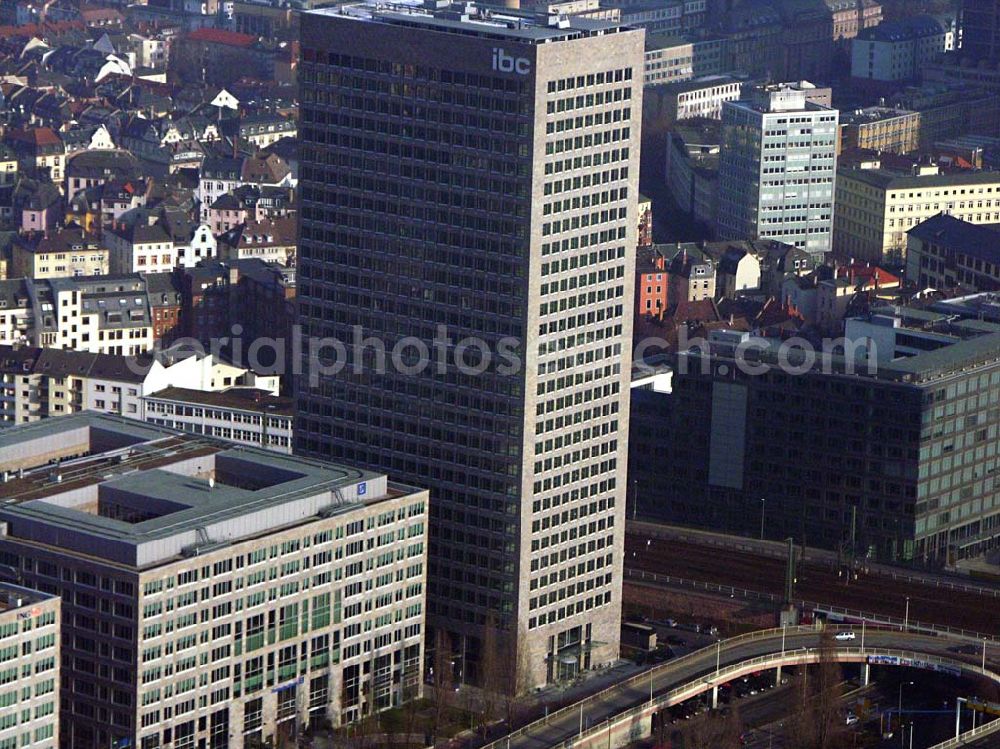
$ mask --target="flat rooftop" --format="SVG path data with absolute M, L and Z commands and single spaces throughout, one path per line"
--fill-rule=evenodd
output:
M 345 513 L 380 500 L 417 492 L 414 488 L 388 484 L 387 476 L 343 465 L 278 454 L 108 415 L 84 412 L 0 430 L 0 520 L 7 521 L 11 538 L 48 544 L 136 568 L 150 567 L 183 556 L 189 556 L 334 514 Z
M 0 581 L 0 613 L 8 612 L 35 605 L 42 602 L 54 599 L 56 596 L 10 583 Z
M 971 319 L 957 320 L 947 314 L 914 308 L 899 308 L 887 307 L 874 310 L 867 318 L 872 324 L 891 326 L 893 318 L 899 321 L 899 329 L 931 332 L 945 338 L 939 347 L 878 364 L 871 372 L 865 364 L 848 363 L 842 354 L 821 354 L 817 348 L 811 371 L 915 384 L 930 383 L 938 379 L 983 366 L 1000 366 L 1000 324 Z M 740 336 L 753 338 L 753 346 L 740 354 L 747 362 L 780 367 L 783 340 L 751 336 L 747 333 L 735 332 Z M 711 354 L 724 359 L 732 359 L 735 352 L 724 344 L 720 347 L 713 341 Z M 803 363 L 800 351 L 786 351 L 787 360 L 796 366 Z M 679 355 L 696 357 L 700 355 L 696 346 Z
M 163 400 L 228 409 L 257 412 L 263 414 L 290 416 L 294 415 L 294 399 L 289 397 L 275 396 L 266 391 L 255 388 L 233 388 L 223 391 L 204 391 L 179 387 L 168 387 L 154 393 L 147 395 L 145 399 Z
M 677 94 L 733 84 L 742 84 L 746 83 L 746 79 L 724 74 L 710 75 L 682 81 L 675 81 L 655 85 L 661 86 L 663 91 Z
M 348 18 L 363 22 L 415 27 L 433 31 L 496 39 L 508 39 L 529 44 L 540 44 L 632 29 L 632 27 L 616 22 L 541 12 L 492 6 L 478 6 L 472 2 L 450 2 L 446 0 L 362 0 L 358 2 L 347 2 L 311 11 L 307 15 Z
M 891 190 L 953 187 L 995 184 L 1000 182 L 1000 172 L 988 171 L 957 171 L 935 174 L 916 175 L 903 173 L 889 169 L 861 169 L 846 168 L 838 170 L 838 176 L 845 176 L 881 189 Z
M 868 108 L 841 112 L 840 121 L 841 125 L 857 125 L 873 123 L 896 118 L 912 116 L 916 114 L 914 111 L 905 109 L 885 107 L 870 107 Z

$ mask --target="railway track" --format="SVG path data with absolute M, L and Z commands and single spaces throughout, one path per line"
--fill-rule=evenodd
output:
M 897 580 L 882 574 L 860 574 L 854 579 L 825 565 L 807 562 L 799 566 L 794 598 L 821 602 L 846 609 L 871 612 L 900 620 L 908 613 L 911 619 L 942 626 L 1000 635 L 1000 600 L 992 589 L 955 588 L 937 583 Z M 703 546 L 689 542 L 629 534 L 626 539 L 626 567 L 700 582 L 752 590 L 771 596 L 783 596 L 786 564 L 782 559 L 745 551 Z

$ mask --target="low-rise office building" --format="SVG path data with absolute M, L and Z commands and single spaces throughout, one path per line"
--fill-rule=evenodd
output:
M 60 631 L 61 623 L 60 598 L 53 593 L 47 593 L 0 581 L 0 747 L 11 749 L 30 746 L 34 749 L 55 749 L 59 744 L 60 676 Z
M 855 149 L 865 149 L 903 154 L 917 150 L 920 142 L 920 113 L 896 108 L 879 106 L 843 112 L 841 116 L 841 128 L 839 146 L 840 150 Z
M 876 559 L 942 564 L 986 553 L 1000 546 L 1000 506 L 991 476 L 998 469 L 997 436 L 1000 426 L 1000 326 L 975 320 L 957 322 L 952 314 L 886 309 L 866 318 L 864 331 L 850 322 L 848 341 L 811 360 L 780 342 L 733 331 L 714 331 L 708 346 L 692 347 L 675 358 L 671 393 L 633 390 L 629 476 L 634 480 L 640 513 L 673 522 L 745 534 L 763 534 Z M 872 352 L 872 326 L 892 333 L 891 350 Z
M 644 98 L 662 96 L 665 117 L 669 123 L 696 118 L 707 118 L 721 121 L 723 102 L 740 100 L 744 80 L 724 75 L 714 75 L 666 84 L 662 87 L 649 87 L 644 93 Z
M 292 452 L 292 440 L 294 417 L 294 402 L 291 398 L 275 396 L 255 388 L 233 388 L 222 391 L 207 391 L 175 387 L 169 387 L 144 397 L 144 418 L 147 422 L 196 434 L 211 436 L 241 444 L 255 446 L 288 454 Z
M 704 76 L 721 74 L 723 70 L 725 40 L 720 38 L 697 39 L 666 33 L 647 33 L 645 45 L 644 64 L 644 85 L 648 85 L 688 80 Z
M 1000 291 L 1000 231 L 996 225 L 979 225 L 942 213 L 931 218 L 910 229 L 907 234 L 906 278 L 921 288 L 944 289 L 962 287 L 974 291 Z
M 709 120 L 697 120 L 678 125 L 667 132 L 665 176 L 669 195 L 679 209 L 704 225 L 714 227 L 718 210 L 719 157 L 721 145 L 721 122 Z
M 421 694 L 428 492 L 389 482 L 386 475 L 244 447 L 107 416 L 80 414 L 7 429 L 0 436 L 0 470 L 21 472 L 1 486 L 5 501 L 0 514 L 9 531 L 0 538 L 0 555 L 31 587 L 64 595 L 61 731 L 64 745 L 235 749 L 249 745 L 280 745 L 296 736 L 302 726 L 336 725 L 398 705 Z
M 851 74 L 854 79 L 883 83 L 906 81 L 918 78 L 923 66 L 955 47 L 955 31 L 950 23 L 947 29 L 938 19 L 928 15 L 918 15 L 898 20 L 883 22 L 877 26 L 860 31 L 851 44 Z
M 916 165 L 909 174 L 876 168 L 843 168 L 838 170 L 834 219 L 834 250 L 838 255 L 877 263 L 885 261 L 901 262 L 906 256 L 907 231 L 939 213 L 946 213 L 962 220 L 977 224 L 1000 223 L 1000 172 L 957 171 L 942 173 L 936 165 Z

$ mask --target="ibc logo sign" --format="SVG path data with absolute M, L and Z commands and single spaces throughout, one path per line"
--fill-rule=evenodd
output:
M 493 48 L 492 57 L 492 70 L 507 73 L 516 73 L 520 75 L 526 75 L 530 72 L 531 64 L 527 58 L 515 58 L 505 53 L 504 48 Z

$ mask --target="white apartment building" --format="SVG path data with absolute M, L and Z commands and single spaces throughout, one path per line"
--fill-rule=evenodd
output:
M 220 197 L 230 193 L 243 183 L 241 179 L 242 160 L 235 158 L 208 158 L 203 162 L 200 173 L 197 196 L 200 202 L 200 220 L 203 224 L 209 221 L 209 207 Z
M 23 424 L 44 418 L 89 410 L 141 420 L 146 418 L 146 395 L 175 388 L 184 392 L 201 393 L 243 388 L 260 394 L 260 402 L 288 408 L 284 400 L 275 398 L 280 384 L 278 375 L 259 375 L 248 369 L 235 366 L 210 356 L 184 355 L 171 350 L 140 358 L 36 347 L 0 345 L 0 424 Z M 266 423 L 257 429 L 265 438 L 244 442 L 284 449 L 291 432 L 291 422 L 278 414 L 273 415 L 281 424 Z M 189 430 L 237 441 L 232 433 Z M 246 409 L 253 410 L 256 404 L 248 403 Z
M 24 278 L 0 280 L 0 344 L 11 343 L 22 341 L 27 342 L 32 332 L 33 320 L 31 300 L 28 284 Z
M 0 432 L 0 470 L 7 471 L 0 520 L 8 522 L 8 532 L 0 538 L 0 557 L 42 592 L 63 592 L 61 733 L 64 746 L 193 749 L 239 749 L 252 745 L 285 745 L 304 726 L 338 725 L 421 696 L 428 492 L 393 483 L 382 474 L 240 446 L 108 416 L 78 414 L 15 427 Z
M 170 272 L 178 264 L 178 250 L 172 239 L 159 223 L 150 224 L 139 221 L 129 225 L 118 225 L 106 230 L 104 234 L 104 240 L 110 252 L 110 262 L 111 272 L 120 274 L 131 273 Z
M 42 346 L 117 355 L 135 356 L 150 350 L 154 343 L 151 315 L 144 282 L 140 276 L 100 276 L 71 279 L 66 278 L 52 279 L 42 283 L 29 282 L 29 287 L 36 291 L 33 295 L 36 337 L 34 343 Z

